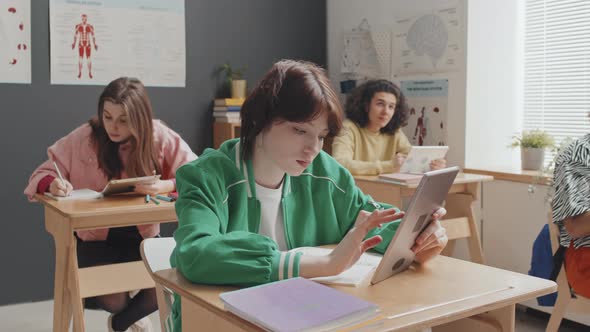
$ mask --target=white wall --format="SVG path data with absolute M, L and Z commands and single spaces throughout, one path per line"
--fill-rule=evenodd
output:
M 466 1 L 428 0 L 409 1 L 405 0 L 327 0 L 327 16 L 328 68 L 330 79 L 337 88 L 342 78 L 339 67 L 341 54 L 343 48 L 344 32 L 357 27 L 365 17 L 371 26 L 388 25 L 393 25 L 396 18 L 410 17 L 439 8 L 445 8 L 450 4 L 457 3 L 461 4 L 463 21 L 463 26 L 466 27 L 465 13 Z M 411 76 L 399 76 L 392 80 L 397 83 L 402 80 L 425 79 L 449 79 L 448 120 L 448 142 L 450 150 L 447 156 L 449 165 L 455 165 L 464 166 L 465 154 L 465 106 L 466 76 L 465 55 L 459 61 L 460 67 L 459 71 L 442 74 Z M 466 40 L 466 28 L 462 39 L 465 45 Z
M 520 169 L 519 149 L 507 149 L 512 135 L 521 127 L 522 111 L 520 96 L 520 62 L 523 42 L 521 24 L 518 19 L 521 11 L 522 1 L 506 0 L 485 1 L 484 0 L 469 1 L 467 12 L 468 31 L 467 40 L 467 90 L 466 97 L 465 166 L 469 168 L 490 169 Z

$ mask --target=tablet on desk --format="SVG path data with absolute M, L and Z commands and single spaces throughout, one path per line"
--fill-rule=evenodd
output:
M 384 254 L 371 280 L 371 284 L 375 284 L 405 270 L 414 261 L 415 255 L 411 250 L 416 238 L 429 225 L 431 214 L 441 207 L 454 180 L 460 169 L 456 166 L 425 173 L 411 199 L 407 210 L 394 236 Z
M 449 147 L 447 146 L 412 146 L 412 147 L 409 153 L 401 167 L 399 173 L 414 173 L 419 174 L 424 173 L 430 170 L 430 162 L 439 159 L 443 159 L 448 151 Z
M 136 185 L 141 184 L 150 184 L 155 182 L 160 179 L 160 175 L 151 175 L 149 176 L 137 177 L 133 178 L 119 179 L 109 181 L 103 190 L 101 195 L 106 196 L 116 194 L 129 192 L 133 192 Z

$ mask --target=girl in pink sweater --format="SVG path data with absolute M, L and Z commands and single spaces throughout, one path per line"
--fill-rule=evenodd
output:
M 32 200 L 34 194 L 48 192 L 60 196 L 66 196 L 74 189 L 86 188 L 101 191 L 109 180 L 160 174 L 162 178 L 152 184 L 136 186 L 135 191 L 141 194 L 155 194 L 176 191 L 175 174 L 177 168 L 197 157 L 179 135 L 159 121 L 152 119 L 152 107 L 143 84 L 138 79 L 122 77 L 109 83 L 100 96 L 98 106 L 98 115 L 59 140 L 48 148 L 48 159 L 35 170 L 24 193 Z M 78 231 L 76 235 L 79 268 L 140 260 L 139 245 L 142 239 L 157 236 L 160 228 L 157 224 L 107 229 Z M 124 331 L 133 325 L 133 330 L 151 331 L 147 315 L 157 310 L 155 289 L 141 290 L 132 300 L 127 293 L 110 294 L 87 299 L 84 307 L 107 310 L 112 313 L 108 322 L 109 331 Z M 66 182 L 60 181 L 53 166 L 55 160 Z

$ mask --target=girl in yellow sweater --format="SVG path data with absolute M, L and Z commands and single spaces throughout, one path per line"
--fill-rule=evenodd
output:
M 354 175 L 374 175 L 386 173 L 398 172 L 411 148 L 409 140 L 400 129 L 407 124 L 409 113 L 406 100 L 399 87 L 387 80 L 370 80 L 357 87 L 346 100 L 345 111 L 348 119 L 343 122 L 343 128 L 340 134 L 334 138 L 332 149 L 333 157 Z M 447 162 L 443 159 L 431 162 L 431 169 L 445 168 Z

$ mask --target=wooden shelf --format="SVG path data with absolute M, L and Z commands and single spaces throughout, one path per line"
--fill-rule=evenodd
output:
M 507 181 L 534 184 L 547 185 L 551 183 L 552 179 L 552 174 L 547 174 L 540 171 L 514 170 L 493 170 L 471 169 L 465 168 L 467 169 L 463 169 L 463 173 L 468 173 L 486 175 L 490 175 L 494 177 L 494 179 Z

